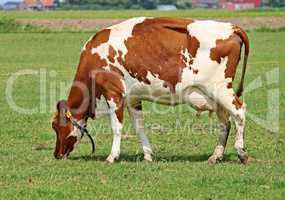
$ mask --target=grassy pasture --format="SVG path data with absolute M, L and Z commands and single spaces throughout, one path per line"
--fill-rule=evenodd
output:
M 205 18 L 236 17 L 256 17 L 279 16 L 285 16 L 285 10 L 278 9 L 266 10 L 254 10 L 238 11 L 214 10 L 210 10 L 193 9 L 189 10 L 166 11 L 146 10 L 110 10 L 82 11 L 64 11 L 42 12 L 10 12 L 0 11 L 0 17 L 8 16 L 17 19 L 117 19 L 121 19 L 134 17 L 139 16 L 167 17 L 178 17 Z
M 67 161 L 58 161 L 53 159 L 54 135 L 51 129 L 50 122 L 52 111 L 56 101 L 61 98 L 66 98 L 66 93 L 60 91 L 60 82 L 67 88 L 73 78 L 79 58 L 79 53 L 82 46 L 89 37 L 91 33 L 0 33 L 0 99 L 1 121 L 0 164 L 0 199 L 183 199 L 283 199 L 285 195 L 285 139 L 284 98 L 285 82 L 284 78 L 285 60 L 284 50 L 285 44 L 285 32 L 250 32 L 249 36 L 252 44 L 246 83 L 248 85 L 259 76 L 264 84 L 266 80 L 265 73 L 277 67 L 280 73 L 279 83 L 272 86 L 263 86 L 245 95 L 248 108 L 248 112 L 264 119 L 267 112 L 268 89 L 278 88 L 280 92 L 280 128 L 278 133 L 273 133 L 263 128 L 250 118 L 248 118 L 246 130 L 246 145 L 251 158 L 250 163 L 246 166 L 239 164 L 233 147 L 234 133 L 230 135 L 224 161 L 214 166 L 209 166 L 206 161 L 213 150 L 217 139 L 216 135 L 217 131 L 216 120 L 214 116 L 209 120 L 207 113 L 196 119 L 195 114 L 185 106 L 169 107 L 158 105 L 154 108 L 163 111 L 169 109 L 168 113 L 164 115 L 155 113 L 151 103 L 144 103 L 147 132 L 155 152 L 153 164 L 144 162 L 140 145 L 129 124 L 128 115 L 125 121 L 124 136 L 122 142 L 122 152 L 120 161 L 113 165 L 108 165 L 103 162 L 109 153 L 111 146 L 112 135 L 107 119 L 89 122 L 89 129 L 96 139 L 98 148 L 94 159 L 89 159 L 90 148 L 89 141 L 85 138 Z M 20 114 L 10 108 L 5 98 L 5 90 L 8 78 L 14 73 L 24 69 L 47 72 L 44 101 L 47 108 L 30 115 Z M 18 77 L 14 85 L 13 96 L 16 103 L 26 108 L 39 107 L 40 96 L 39 75 L 26 75 Z M 56 92 L 50 90 L 55 83 L 57 87 Z

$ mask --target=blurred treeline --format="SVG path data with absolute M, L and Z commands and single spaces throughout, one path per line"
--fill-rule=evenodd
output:
M 81 9 L 154 9 L 158 6 L 156 5 L 165 4 L 170 4 L 174 5 L 178 8 L 182 9 L 186 9 L 191 7 L 191 0 L 66 0 L 65 4 L 61 6 L 67 9 L 71 8 L 76 9 L 76 8 Z
M 285 0 L 263 0 L 263 4 L 266 6 L 275 7 L 284 7 L 285 5 Z
M 186 9 L 191 8 L 192 4 L 191 5 L 192 0 L 65 0 L 65 3 L 61 4 L 61 9 L 156 9 L 158 5 L 165 4 L 175 5 L 178 9 Z M 262 0 L 262 7 L 284 7 L 285 5 L 285 0 Z M 210 0 L 203 0 L 200 2 L 209 2 Z M 211 0 L 217 2 L 220 0 Z M 235 1 L 233 0 L 228 0 L 231 1 Z

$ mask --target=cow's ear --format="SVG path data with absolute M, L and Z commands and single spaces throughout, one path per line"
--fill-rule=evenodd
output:
M 59 100 L 61 101 L 58 101 L 57 106 L 57 111 L 59 116 L 60 124 L 65 125 L 67 121 L 66 120 L 66 112 L 69 111 L 69 107 L 68 106 L 67 101 L 63 100 Z
M 63 111 L 67 111 L 68 109 L 67 101 L 65 100 L 61 100 L 57 102 L 57 110 L 59 113 Z
M 69 108 L 66 100 L 60 100 L 59 102 L 58 100 L 57 106 L 57 110 L 60 116 L 61 117 L 65 118 L 66 111 L 67 113 L 69 110 Z

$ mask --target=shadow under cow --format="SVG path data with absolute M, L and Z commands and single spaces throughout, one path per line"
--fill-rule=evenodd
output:
M 210 154 L 195 154 L 193 155 L 189 154 L 182 154 L 178 155 L 154 155 L 153 158 L 154 162 L 188 162 L 186 161 L 193 162 L 202 162 L 207 161 L 210 156 Z M 144 161 L 144 156 L 141 152 L 141 154 L 121 154 L 119 160 L 119 162 L 125 161 L 126 162 L 139 162 Z M 95 161 L 99 161 L 104 162 L 106 159 L 108 155 L 102 154 L 93 156 L 70 156 L 69 159 L 72 160 L 76 160 Z M 222 162 L 233 162 L 232 156 L 237 156 L 233 153 L 228 153 L 230 154 L 225 154 Z

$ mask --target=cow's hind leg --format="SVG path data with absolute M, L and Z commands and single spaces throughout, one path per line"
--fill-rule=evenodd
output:
M 218 101 L 219 105 L 223 106 L 225 108 L 224 109 L 228 111 L 235 124 L 236 130 L 235 148 L 236 148 L 238 155 L 239 158 L 242 163 L 246 164 L 248 159 L 248 156 L 244 148 L 244 138 L 245 118 L 246 107 L 245 103 L 240 100 L 234 93 L 233 89 L 232 88 L 228 89 L 225 85 L 224 87 L 221 87 L 216 90 L 217 92 L 218 93 L 214 94 L 214 98 Z
M 235 122 L 236 130 L 235 147 L 237 151 L 240 161 L 244 164 L 246 164 L 248 160 L 248 155 L 244 147 L 244 138 L 245 120 L 245 115 L 246 107 L 245 103 L 242 102 L 239 99 L 240 98 L 236 97 L 237 99 L 236 101 L 240 101 L 242 103 L 239 105 L 241 106 L 238 110 L 240 111 L 234 116 L 233 117 Z
M 144 159 L 151 162 L 152 160 L 152 149 L 149 141 L 145 133 L 143 116 L 142 107 L 142 102 L 139 100 L 135 101 L 132 101 L 128 102 L 128 109 L 130 117 L 132 122 L 133 128 L 134 128 L 136 133 L 139 137 L 141 142 L 144 154 Z
M 229 114 L 225 109 L 220 106 L 219 106 L 216 113 L 220 124 L 220 130 L 218 138 L 218 143 L 216 147 L 215 148 L 214 152 L 210 157 L 208 160 L 209 165 L 210 164 L 214 164 L 218 161 L 222 160 L 226 145 L 229 133 L 231 126 Z

